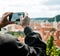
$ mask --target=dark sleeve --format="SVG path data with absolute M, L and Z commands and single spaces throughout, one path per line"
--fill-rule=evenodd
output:
M 18 46 L 19 52 L 18 50 L 18 55 L 22 54 L 20 55 L 22 56 L 46 56 L 46 54 L 44 50 L 38 47 L 32 47 L 25 44 L 20 45 L 22 46 Z M 20 44 L 21 44 L 21 43 L 20 42 Z
M 25 44 L 20 43 L 14 36 L 7 34 L 2 34 L 4 35 L 0 35 L 0 47 L 1 55 L 3 56 L 4 55 L 12 55 L 10 56 L 14 55 L 19 56 L 17 55 L 24 56 L 41 56 L 42 52 L 43 53 L 41 49 L 39 48 L 37 48 L 31 47 Z M 3 53 L 3 54 L 2 55 L 2 53 Z M 8 53 L 9 54 L 7 54 L 7 53 Z

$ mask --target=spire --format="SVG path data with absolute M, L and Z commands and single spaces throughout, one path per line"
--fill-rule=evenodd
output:
M 53 23 L 53 27 L 57 29 L 57 24 L 56 15 Z
M 56 17 L 55 15 L 55 22 L 57 22 Z

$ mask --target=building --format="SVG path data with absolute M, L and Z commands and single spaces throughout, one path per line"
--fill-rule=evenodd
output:
M 32 29 L 39 31 L 41 36 L 42 36 L 43 41 L 46 42 L 49 38 L 49 36 L 53 35 L 54 37 L 54 43 L 55 45 L 60 47 L 60 22 L 57 22 L 56 19 L 56 17 L 54 22 L 47 22 L 49 21 L 43 22 L 38 23 L 40 22 L 36 23 L 33 23 L 36 21 L 32 21 L 34 22 L 30 24 L 32 24 L 31 28 L 32 27 L 34 28 Z M 54 33 L 53 31 L 51 32 L 49 31 L 53 28 L 55 29 Z

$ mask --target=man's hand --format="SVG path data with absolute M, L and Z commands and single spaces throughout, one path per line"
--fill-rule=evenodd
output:
M 8 21 L 7 17 L 11 14 L 13 13 L 11 12 L 7 12 L 2 15 L 2 20 L 0 22 L 0 28 L 1 28 L 9 24 L 12 24 L 16 22 L 14 22 Z
M 2 21 L 0 22 L 5 23 L 8 21 L 7 18 L 11 13 L 12 15 L 12 12 L 7 12 L 3 14 L 2 17 Z

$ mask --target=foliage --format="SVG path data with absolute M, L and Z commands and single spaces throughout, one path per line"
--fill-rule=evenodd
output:
M 17 32 L 6 32 L 9 34 L 13 35 L 17 37 L 22 36 L 20 37 L 24 37 L 25 34 L 23 32 L 19 31 Z
M 49 56 L 60 56 L 60 49 L 57 48 L 54 44 L 54 37 L 52 36 L 50 36 L 50 38 L 47 42 L 46 51 L 46 55 Z
M 57 15 L 51 18 L 48 18 L 49 23 L 50 22 L 54 22 L 56 17 L 56 21 L 59 22 L 60 20 L 60 15 Z

